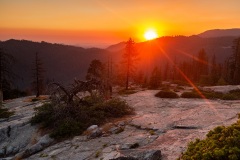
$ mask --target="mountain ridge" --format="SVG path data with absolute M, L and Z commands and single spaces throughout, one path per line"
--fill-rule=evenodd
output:
M 230 29 L 215 29 L 207 30 L 197 35 L 204 38 L 224 37 L 230 36 L 239 37 L 240 35 L 240 28 L 234 28 Z
M 19 89 L 23 89 L 25 90 L 30 88 L 32 79 L 32 73 L 31 69 L 33 65 L 34 57 L 36 52 L 39 52 L 39 56 L 43 63 L 43 66 L 46 71 L 45 75 L 45 79 L 62 83 L 66 85 L 72 82 L 73 78 L 85 79 L 88 67 L 92 60 L 98 59 L 106 63 L 110 56 L 114 64 L 120 64 L 124 50 L 126 42 L 121 42 L 112 46 L 110 46 L 106 49 L 92 48 L 86 48 L 75 46 L 52 43 L 44 42 L 36 42 L 25 40 L 16 40 L 12 39 L 5 41 L 0 41 L 0 44 L 6 52 L 12 55 L 17 61 L 13 67 L 13 70 L 21 77 L 13 81 Z M 170 63 L 168 59 L 169 58 L 173 60 L 176 59 L 178 64 L 184 61 L 193 59 L 190 56 L 196 56 L 199 51 L 204 47 L 209 59 L 215 54 L 218 62 L 223 63 L 232 53 L 232 48 L 231 48 L 233 41 L 236 37 L 227 37 L 205 38 L 198 36 L 179 36 L 173 37 L 167 36 L 169 37 L 163 37 L 150 41 L 136 43 L 139 53 L 139 70 L 143 70 L 144 73 L 149 73 L 155 65 L 163 69 L 166 63 Z

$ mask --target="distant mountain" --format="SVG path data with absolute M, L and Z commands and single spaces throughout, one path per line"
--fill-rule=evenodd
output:
M 230 36 L 239 37 L 240 35 L 240 28 L 236 28 L 234 29 L 218 29 L 208 30 L 204 32 L 199 34 L 198 36 L 205 38 L 221 37 L 225 37 Z
M 13 66 L 13 70 L 18 76 L 15 81 L 15 84 L 17 84 L 17 88 L 24 89 L 30 88 L 32 79 L 32 71 L 35 54 L 37 52 L 39 52 L 39 56 L 43 64 L 43 67 L 46 71 L 44 75 L 46 80 L 54 80 L 61 83 L 68 84 L 73 81 L 74 78 L 85 79 L 86 72 L 90 63 L 93 59 L 99 59 L 103 61 L 107 59 L 109 52 L 103 49 L 93 48 L 86 49 L 81 47 L 77 47 L 65 45 L 57 44 L 53 44 L 45 42 L 41 42 L 41 43 L 23 40 L 7 40 L 9 41 L 0 42 L 0 45 L 3 46 L 4 50 L 5 51 L 13 56 L 16 60 L 16 62 Z
M 0 43 L 4 50 L 15 57 L 16 62 L 13 66 L 13 68 L 18 77 L 14 82 L 19 89 L 30 89 L 32 78 L 32 72 L 34 57 L 36 52 L 39 52 L 39 56 L 43 63 L 46 71 L 45 75 L 45 79 L 50 80 L 54 80 L 61 83 L 68 84 L 75 78 L 84 80 L 88 68 L 90 63 L 93 59 L 98 59 L 106 63 L 110 57 L 113 60 L 114 64 L 120 64 L 125 47 L 125 41 L 111 46 L 106 49 L 92 48 L 85 49 L 85 48 L 66 45 L 43 42 L 42 43 L 23 40 L 9 40 L 1 42 Z M 139 59 L 138 64 L 140 70 L 147 74 L 151 72 L 154 66 L 158 66 L 163 69 L 167 62 L 171 67 L 173 62 L 179 64 L 185 60 L 192 60 L 192 56 L 195 56 L 204 47 L 209 59 L 215 54 L 218 62 L 223 63 L 232 53 L 232 47 L 233 41 L 236 37 L 232 36 L 226 37 L 204 38 L 197 36 L 192 36 L 188 37 L 182 36 L 177 36 L 175 37 L 163 37 L 150 41 L 136 43 L 136 46 L 139 53 Z
M 108 47 L 105 49 L 112 52 L 121 50 L 125 48 L 126 42 L 121 42 L 116 44 L 115 44 Z

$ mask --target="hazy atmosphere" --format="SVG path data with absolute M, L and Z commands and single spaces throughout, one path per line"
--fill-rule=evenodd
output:
M 143 40 L 143 33 L 150 28 L 155 29 L 159 36 L 174 35 L 191 35 L 198 34 L 206 30 L 213 29 L 226 29 L 240 27 L 240 14 L 239 10 L 240 2 L 236 0 L 221 1 L 215 0 L 162 0 L 116 0 L 112 1 L 108 0 L 71 0 L 67 1 L 61 0 L 53 0 L 49 1 L 45 0 L 38 1 L 32 0 L 0 0 L 0 19 L 1 23 L 0 28 L 0 40 L 6 40 L 11 38 L 20 39 L 25 39 L 37 41 L 41 41 L 54 42 L 82 46 L 89 46 L 106 47 L 109 45 L 123 41 L 130 37 L 134 37 L 138 42 Z

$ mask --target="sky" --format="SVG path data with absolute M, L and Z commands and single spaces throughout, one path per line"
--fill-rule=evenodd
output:
M 42 41 L 75 45 L 86 47 L 106 47 L 109 45 L 125 41 L 131 36 L 136 41 L 144 41 L 144 32 L 149 29 L 155 30 L 159 36 L 176 35 L 184 35 L 188 36 L 200 33 L 210 29 L 217 29 L 240 28 L 240 0 L 0 0 L 0 40 L 17 39 L 24 39 L 36 41 Z

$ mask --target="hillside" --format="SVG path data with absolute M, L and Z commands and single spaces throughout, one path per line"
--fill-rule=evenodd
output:
M 75 78 L 84 79 L 90 62 L 94 59 L 98 59 L 106 63 L 109 57 L 111 57 L 115 65 L 121 61 L 122 55 L 125 47 L 124 42 L 111 46 L 106 49 L 90 48 L 84 48 L 59 44 L 53 44 L 45 42 L 35 42 L 23 40 L 7 40 L 9 41 L 0 42 L 6 52 L 14 56 L 16 60 L 13 69 L 18 76 L 14 82 L 17 87 L 24 90 L 30 88 L 32 79 L 32 69 L 35 53 L 38 52 L 46 71 L 45 74 L 45 79 L 50 81 L 54 80 L 61 83 L 68 84 Z M 196 56 L 200 49 L 204 48 L 210 60 L 210 58 L 215 54 L 218 62 L 223 63 L 232 53 L 232 43 L 235 37 L 202 38 L 198 36 L 192 36 L 188 37 L 182 36 L 178 36 L 174 37 L 162 37 L 155 40 L 137 43 L 136 45 L 139 53 L 138 60 L 139 69 L 144 71 L 145 73 L 149 73 L 154 66 L 164 67 L 168 62 L 170 65 L 174 62 L 178 63 L 178 64 L 184 60 L 192 60 L 192 56 Z
M 84 48 L 65 45 L 42 42 L 41 43 L 23 40 L 9 40 L 4 42 L 0 42 L 6 52 L 12 55 L 16 60 L 16 61 L 13 67 L 14 72 L 19 76 L 16 78 L 15 83 L 21 89 L 26 89 L 30 87 L 32 79 L 32 74 L 33 62 L 35 57 L 35 53 L 39 51 L 39 56 L 43 64 L 44 69 L 46 70 L 44 74 L 46 80 L 55 80 L 55 81 L 67 84 L 73 80 L 74 78 L 85 79 L 86 72 L 88 67 L 90 63 L 93 59 L 99 59 L 105 61 L 108 54 L 106 50 L 95 48 L 90 48 L 86 49 Z

